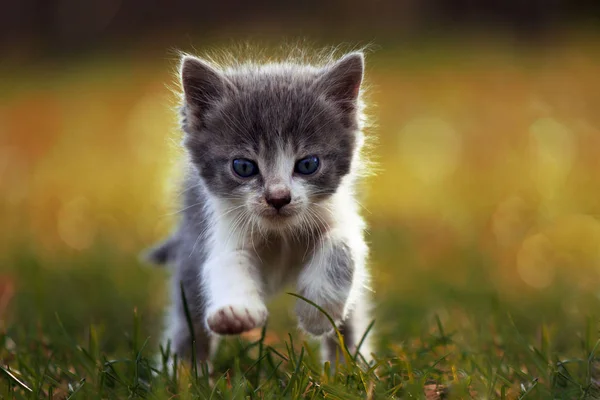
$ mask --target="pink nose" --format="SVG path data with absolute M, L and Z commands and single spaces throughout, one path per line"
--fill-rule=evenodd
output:
M 265 198 L 266 202 L 273 207 L 278 210 L 291 202 L 291 195 L 289 189 L 282 187 L 277 187 L 267 191 Z
M 291 198 L 289 195 L 285 197 L 272 197 L 274 198 L 268 197 L 266 199 L 267 203 L 274 207 L 274 208 L 278 210 L 280 209 L 291 202 Z

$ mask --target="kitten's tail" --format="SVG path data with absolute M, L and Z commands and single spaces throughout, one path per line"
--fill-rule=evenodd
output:
M 142 259 L 147 262 L 157 265 L 164 265 L 169 263 L 175 259 L 176 252 L 178 245 L 178 241 L 175 236 L 170 236 L 169 238 L 142 253 Z

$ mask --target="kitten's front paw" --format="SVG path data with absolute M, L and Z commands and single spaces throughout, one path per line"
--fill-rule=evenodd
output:
M 334 328 L 327 316 L 312 305 L 307 303 L 302 300 L 299 300 L 296 306 L 296 313 L 298 317 L 298 321 L 301 329 L 315 336 L 331 333 L 334 329 Z M 320 305 L 328 314 L 332 318 L 337 325 L 342 319 L 344 305 Z
M 229 305 L 218 307 L 213 310 L 209 310 L 207 320 L 207 324 L 210 330 L 218 334 L 226 335 L 227 334 L 239 334 L 253 329 L 260 326 L 264 325 L 268 314 L 267 310 L 264 304 L 258 303 L 259 304 L 233 305 Z

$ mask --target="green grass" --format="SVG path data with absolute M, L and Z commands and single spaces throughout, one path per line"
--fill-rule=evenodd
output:
M 485 260 L 470 249 L 457 261 L 470 263 L 461 269 L 469 278 L 460 285 L 424 274 L 407 273 L 405 278 L 419 288 L 395 292 L 393 283 L 379 298 L 374 327 L 378 347 L 373 367 L 365 367 L 351 355 L 345 363 L 326 368 L 319 361 L 318 345 L 295 330 L 288 309 L 294 297 L 286 293 L 272 305 L 269 324 L 260 337 L 251 339 L 229 338 L 221 343 L 210 375 L 205 366 L 196 370 L 186 365 L 165 371 L 170 349 L 159 349 L 156 339 L 159 335 L 166 271 L 138 266 L 133 257 L 98 248 L 81 256 L 60 257 L 55 265 L 49 260 L 42 261 L 24 249 L 12 256 L 8 275 L 20 282 L 5 319 L 0 341 L 0 395 L 7 399 L 56 398 L 102 399 L 107 398 L 320 398 L 343 399 L 366 398 L 424 398 L 437 390 L 445 398 L 592 398 L 599 395 L 595 356 L 599 342 L 597 318 L 573 310 L 597 310 L 597 298 L 554 285 L 550 292 L 527 296 L 527 300 L 508 298 L 494 289 L 485 273 Z M 386 239 L 376 230 L 372 235 L 375 253 L 385 251 Z M 397 249 L 407 265 L 412 255 L 408 247 Z M 447 268 L 460 269 L 459 263 L 445 262 Z M 374 265 L 383 261 L 374 257 Z

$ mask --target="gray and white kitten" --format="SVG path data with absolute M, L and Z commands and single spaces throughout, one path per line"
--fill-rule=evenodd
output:
M 368 294 L 365 288 L 368 282 L 366 263 L 368 249 L 364 239 L 365 224 L 359 213 L 359 205 L 355 198 L 355 186 L 365 161 L 360 156 L 363 143 L 361 89 L 364 66 L 363 53 L 355 52 L 320 67 L 291 62 L 264 64 L 248 63 L 220 69 L 203 60 L 189 56 L 183 57 L 180 69 L 182 89 L 182 128 L 185 134 L 184 145 L 189 158 L 184 185 L 184 201 L 181 220 L 173 235 L 150 252 L 153 262 L 172 264 L 175 268 L 172 280 L 172 300 L 165 338 L 179 357 L 191 358 L 191 338 L 180 290 L 182 284 L 190 311 L 196 342 L 196 360 L 208 360 L 219 335 L 237 334 L 265 325 L 268 313 L 265 300 L 289 284 L 295 284 L 295 292 L 321 306 L 338 324 L 350 351 L 356 348 L 371 319 Z M 322 337 L 323 360 L 335 361 L 337 345 L 330 321 L 314 307 L 299 298 L 295 309 L 300 327 L 310 334 Z M 359 350 L 368 359 L 372 350 L 368 336 Z

